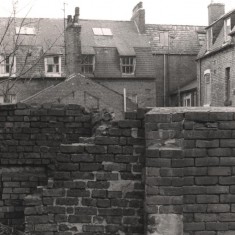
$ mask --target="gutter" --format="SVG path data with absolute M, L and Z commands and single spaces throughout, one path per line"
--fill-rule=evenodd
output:
M 225 44 L 223 47 L 223 45 L 220 47 L 212 51 L 210 51 L 206 53 L 202 56 L 197 58 L 196 61 L 197 61 L 201 59 L 205 58 L 214 54 L 221 51 L 222 50 L 226 48 L 227 48 L 231 47 L 235 45 L 234 43 L 227 43 L 229 44 Z

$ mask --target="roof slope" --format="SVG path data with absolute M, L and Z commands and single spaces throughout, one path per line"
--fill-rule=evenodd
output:
M 82 19 L 78 21 L 81 26 L 81 35 L 82 47 L 114 47 L 121 51 L 125 52 L 125 51 L 135 47 L 149 47 L 149 41 L 147 35 L 142 35 L 138 33 L 136 25 L 133 21 L 122 21 L 100 20 L 82 20 Z M 94 35 L 92 28 L 108 28 L 112 31 L 112 36 L 100 36 Z
M 109 111 L 114 112 L 119 119 L 123 114 L 123 95 L 107 87 L 80 74 L 76 74 L 78 75 L 73 75 L 64 81 L 54 86 L 49 87 L 30 97 L 25 100 L 20 101 L 26 103 L 36 103 L 40 104 L 47 103 L 60 103 L 64 104 L 68 103 L 73 104 L 79 104 L 87 108 L 94 108 L 94 105 L 101 109 L 106 109 Z M 136 105 L 127 98 L 127 107 L 128 111 L 136 109 Z M 106 98 L 109 97 L 109 99 Z
M 6 28 L 10 21 L 10 26 L 5 37 L 4 44 L 6 44 L 9 51 L 15 45 L 12 45 L 12 37 L 15 32 L 15 27 L 24 27 L 35 28 L 35 35 L 20 35 L 18 38 L 18 42 L 22 45 L 40 46 L 43 47 L 44 51 L 48 51 L 48 53 L 63 53 L 64 47 L 64 28 L 63 24 L 64 20 L 62 19 L 38 18 L 16 18 L 13 20 L 9 18 L 0 18 L 0 38 L 2 38 Z
M 169 25 L 151 24 L 147 24 L 145 28 L 146 29 L 146 33 L 150 38 L 150 43 L 152 50 L 153 53 L 160 54 L 168 53 L 173 54 L 198 54 L 199 51 L 201 46 L 200 46 L 198 38 L 198 33 L 205 33 L 205 27 L 203 26 L 198 26 L 176 25 Z M 168 32 L 169 34 L 169 46 L 163 46 L 160 42 L 160 32 Z
M 208 29 L 212 28 L 213 32 L 215 31 L 213 30 L 217 30 L 216 36 L 214 36 L 214 42 L 211 46 L 209 50 L 207 50 L 207 46 L 205 42 L 204 46 L 201 49 L 198 54 L 197 59 L 201 59 L 202 58 L 210 55 L 223 49 L 228 47 L 229 46 L 233 45 L 232 39 L 225 42 L 224 34 L 225 32 L 224 24 L 223 20 L 230 16 L 231 18 L 231 25 L 232 27 L 230 35 L 233 35 L 235 31 L 235 9 L 225 14 L 205 29 L 209 30 Z M 218 29 L 219 27 L 219 31 Z

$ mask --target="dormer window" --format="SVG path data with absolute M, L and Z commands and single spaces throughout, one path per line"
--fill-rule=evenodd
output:
M 92 74 L 94 72 L 95 64 L 95 59 L 94 55 L 82 55 L 81 60 L 81 70 L 83 74 Z
M 125 56 L 126 57 L 121 57 L 120 60 L 120 64 L 122 75 L 134 75 L 135 71 L 136 63 L 136 59 L 135 57 L 131 57 Z
M 225 18 L 224 25 L 224 38 L 225 42 L 230 40 L 231 36 L 230 38 L 229 34 L 231 31 L 231 18 L 227 18 L 226 20 Z
M 45 72 L 46 76 L 51 77 L 60 77 L 61 75 L 61 56 L 55 55 L 57 56 L 47 56 L 44 61 L 45 63 Z
M 16 67 L 15 58 L 11 56 L 0 55 L 0 77 L 9 76 L 13 76 L 15 75 Z

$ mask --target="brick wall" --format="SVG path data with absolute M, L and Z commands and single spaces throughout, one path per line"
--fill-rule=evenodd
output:
M 25 202 L 26 206 L 25 210 L 26 232 L 33 234 L 43 234 L 53 232 L 57 232 L 60 234 L 92 234 L 96 233 L 101 234 L 134 234 L 138 235 L 144 233 L 143 212 L 144 186 L 142 183 L 142 171 L 145 159 L 144 157 L 145 147 L 143 124 L 144 112 L 126 114 L 127 119 L 118 122 L 114 122 L 107 130 L 102 129 L 98 131 L 96 136 L 88 138 L 81 138 L 75 144 L 65 144 L 61 145 L 59 150 L 56 154 L 55 161 L 55 169 L 51 178 L 46 186 L 38 189 L 36 193 L 25 198 Z
M 177 109 L 171 108 L 165 109 L 155 109 L 146 115 L 146 139 L 148 147 L 146 155 L 146 164 L 145 203 L 147 223 L 147 234 L 154 234 L 157 230 L 160 234 L 167 230 L 169 234 L 206 235 L 226 235 L 235 233 L 234 222 L 234 192 L 233 188 L 234 178 L 234 137 L 235 109 L 221 108 L 209 108 L 205 109 L 195 108 L 187 109 L 179 108 Z
M 1 181 L 0 190 L 1 194 L 0 199 L 0 222 L 7 224 L 22 230 L 24 226 L 24 207 L 23 200 L 26 195 L 33 193 L 38 185 L 44 185 L 50 175 L 51 169 L 53 169 L 53 159 L 61 143 L 67 143 L 75 141 L 81 136 L 90 136 L 92 131 L 91 118 L 91 114 L 87 113 L 84 109 L 77 105 L 69 105 L 65 107 L 62 105 L 58 105 L 28 106 L 24 104 L 18 104 L 16 105 L 4 105 L 0 106 L 0 162 L 1 160 L 0 175 Z M 49 146 L 53 152 L 48 151 Z

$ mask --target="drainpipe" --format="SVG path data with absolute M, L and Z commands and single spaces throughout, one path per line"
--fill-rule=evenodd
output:
M 163 90 L 164 98 L 163 96 L 164 102 L 164 107 L 166 107 L 166 54 L 163 55 L 164 57 L 163 61 L 164 65 L 164 75 L 163 80 L 164 78 L 163 84 L 164 82 L 163 86 Z

